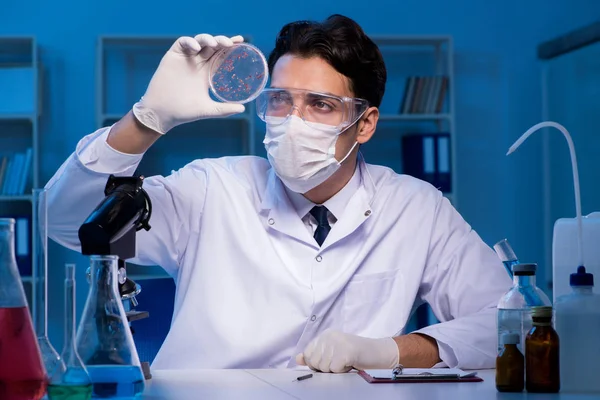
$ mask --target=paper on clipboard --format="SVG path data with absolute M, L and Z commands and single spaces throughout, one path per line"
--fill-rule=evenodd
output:
M 409 368 L 404 368 L 401 375 L 398 375 L 397 378 L 402 379 L 421 379 L 425 380 L 429 378 L 436 379 L 446 378 L 453 379 L 472 377 L 476 374 L 472 372 L 466 372 L 457 368 L 433 368 L 429 369 Z M 363 371 L 374 379 L 393 379 L 397 377 L 393 375 L 393 370 L 389 369 L 372 369 Z
M 460 382 L 481 382 L 484 380 L 477 376 L 477 371 L 466 372 L 457 368 L 432 368 L 426 369 L 410 368 L 406 368 L 399 363 L 394 369 L 369 369 L 362 371 L 358 371 L 358 375 L 364 379 L 369 383 L 437 383 Z

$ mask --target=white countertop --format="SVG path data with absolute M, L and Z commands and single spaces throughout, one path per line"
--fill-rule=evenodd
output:
M 481 382 L 445 383 L 430 383 L 370 384 L 353 372 L 345 374 L 334 374 L 314 373 L 312 378 L 300 382 L 294 379 L 310 372 L 305 370 L 251 369 L 243 370 L 152 370 L 153 378 L 147 382 L 142 399 L 168 400 L 207 399 L 215 400 L 226 399 L 259 399 L 264 400 L 287 399 L 332 400 L 341 399 L 356 399 L 447 400 L 475 399 L 479 400 L 494 399 L 523 399 L 521 398 L 567 400 L 600 399 L 600 394 L 583 395 L 562 393 L 556 394 L 500 393 L 495 390 L 495 370 L 481 370 L 477 375 L 485 380 Z

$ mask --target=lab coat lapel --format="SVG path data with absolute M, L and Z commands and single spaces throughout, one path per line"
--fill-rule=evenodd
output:
M 371 217 L 372 211 L 368 201 L 368 196 L 366 190 L 361 186 L 351 198 L 346 207 L 342 216 L 336 223 L 327 237 L 321 248 L 323 250 L 356 231 L 365 221 Z
M 344 212 L 333 227 L 322 246 L 322 250 L 341 240 L 354 232 L 366 221 L 373 216 L 373 212 L 371 202 L 375 192 L 375 186 L 361 152 L 359 153 L 358 162 L 358 168 L 360 168 L 361 184 L 357 191 L 351 198 L 344 210 Z
M 305 243 L 318 249 L 318 245 L 305 226 L 288 197 L 281 181 L 271 168 L 269 172 L 269 176 L 261 207 L 263 211 L 262 215 L 266 220 L 267 229 L 273 229 L 297 240 Z

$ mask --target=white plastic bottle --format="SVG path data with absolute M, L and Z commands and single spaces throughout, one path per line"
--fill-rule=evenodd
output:
M 556 299 L 554 313 L 555 329 L 559 335 L 560 347 L 560 372 L 561 392 L 571 392 L 600 393 L 600 379 L 598 375 L 597 363 L 600 356 L 600 295 L 593 293 L 593 274 L 586 273 L 585 267 L 579 266 L 576 273 L 570 274 L 570 285 L 573 291 L 569 294 L 561 296 Z

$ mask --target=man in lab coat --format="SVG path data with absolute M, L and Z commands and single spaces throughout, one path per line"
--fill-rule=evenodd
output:
M 289 24 L 282 28 L 269 59 L 271 86 L 256 100 L 257 112 L 266 125 L 265 144 L 269 160 L 252 156 L 199 159 L 166 176 L 147 177 L 144 186 L 153 203 L 152 230 L 138 232 L 138 264 L 162 266 L 178 284 L 171 329 L 152 366 L 158 369 L 208 368 L 274 368 L 304 365 L 322 372 L 345 372 L 352 369 L 391 368 L 398 363 L 415 367 L 441 365 L 466 368 L 493 368 L 496 349 L 496 303 L 512 284 L 497 257 L 438 190 L 427 183 L 363 161 L 358 149 L 375 134 L 387 74 L 379 49 L 353 20 L 337 15 L 321 23 L 304 21 Z M 49 232 L 54 241 L 79 250 L 78 228 L 102 198 L 108 175 L 132 175 L 146 150 L 175 126 L 200 119 L 222 117 L 243 112 L 244 105 L 213 102 L 208 95 L 208 61 L 216 50 L 241 42 L 244 38 L 205 35 L 179 38 L 164 56 L 141 100 L 117 123 L 84 137 L 48 184 Z M 406 335 L 405 328 L 415 306 L 427 301 L 441 322 Z

